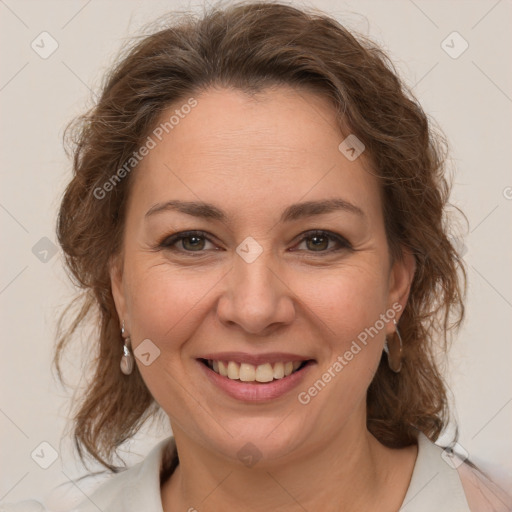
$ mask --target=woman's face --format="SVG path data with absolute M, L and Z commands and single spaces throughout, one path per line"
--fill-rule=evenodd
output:
M 342 433 L 365 433 L 366 391 L 380 361 L 386 334 L 391 334 L 405 304 L 414 268 L 410 256 L 392 265 L 388 251 L 378 182 L 368 171 L 364 153 L 354 160 L 352 152 L 338 149 L 344 137 L 337 128 L 332 107 L 326 100 L 309 92 L 280 87 L 266 90 L 255 98 L 237 90 L 210 89 L 195 97 L 197 106 L 179 110 L 186 100 L 171 107 L 161 119 L 167 122 L 177 108 L 182 114 L 155 144 L 136 170 L 127 209 L 122 266 L 112 266 L 112 286 L 117 309 L 131 338 L 137 366 L 153 397 L 169 416 L 176 438 L 185 438 L 218 455 L 240 459 L 246 454 L 267 459 L 302 456 L 343 437 Z M 287 378 L 281 375 L 297 360 L 310 362 Z M 187 213 L 165 203 L 172 201 L 188 202 Z M 196 231 L 180 241 L 171 239 L 171 234 Z M 229 361 L 228 370 L 232 379 L 216 373 Z M 205 365 L 208 359 L 216 361 L 214 370 Z M 197 207 L 204 202 L 212 207 Z

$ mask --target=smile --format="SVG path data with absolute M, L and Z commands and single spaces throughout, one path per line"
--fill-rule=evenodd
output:
M 299 370 L 308 362 L 306 361 L 299 361 L 277 362 L 273 364 L 269 362 L 257 365 L 246 363 L 238 363 L 234 361 L 222 361 L 208 359 L 201 361 L 216 373 L 231 380 L 239 380 L 243 382 L 253 382 L 266 383 L 286 377 Z
M 199 368 L 213 387 L 213 389 L 218 390 L 236 400 L 248 403 L 262 403 L 282 397 L 290 392 L 301 384 L 310 370 L 317 363 L 313 359 L 297 361 L 290 361 L 260 362 L 256 364 L 227 360 L 207 359 L 199 358 L 197 361 Z

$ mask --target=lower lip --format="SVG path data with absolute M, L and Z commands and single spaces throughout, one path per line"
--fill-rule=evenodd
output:
M 202 370 L 210 381 L 230 396 L 238 400 L 250 402 L 263 402 L 279 398 L 299 385 L 303 380 L 313 364 L 313 361 L 308 362 L 301 370 L 297 371 L 286 377 L 267 383 L 245 382 L 238 380 L 233 380 L 218 374 L 200 361 L 197 361 Z

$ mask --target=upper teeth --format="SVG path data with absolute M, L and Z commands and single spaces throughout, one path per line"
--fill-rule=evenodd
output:
M 232 361 L 224 362 L 226 361 L 208 360 L 208 366 L 217 373 L 232 380 L 240 380 L 246 382 L 270 382 L 274 379 L 280 379 L 291 374 L 291 373 L 299 368 L 303 361 L 287 362 L 278 362 L 273 364 L 269 363 L 265 363 L 257 366 L 247 363 L 239 363 Z

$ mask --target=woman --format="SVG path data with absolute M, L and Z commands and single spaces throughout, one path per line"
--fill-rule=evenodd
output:
M 421 108 L 399 79 L 386 55 L 370 41 L 354 36 L 332 18 L 279 4 L 251 3 L 208 12 L 201 20 L 186 19 L 136 43 L 109 75 L 97 106 L 77 124 L 73 178 L 62 200 L 57 231 L 71 274 L 85 291 L 82 309 L 58 343 L 56 363 L 74 331 L 92 310 L 100 313 L 94 375 L 75 416 L 75 439 L 81 459 L 91 456 L 115 473 L 74 510 L 170 512 L 175 510 L 328 511 L 455 511 L 510 510 L 510 499 L 471 465 L 433 444 L 447 423 L 446 389 L 433 354 L 464 318 L 465 267 L 449 241 L 443 215 L 450 188 L 444 174 L 444 139 L 431 128 Z M 142 463 L 122 472 L 112 463 L 116 448 L 135 434 L 145 420 L 160 409 L 168 416 L 174 436 L 157 445 Z

